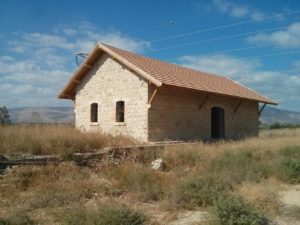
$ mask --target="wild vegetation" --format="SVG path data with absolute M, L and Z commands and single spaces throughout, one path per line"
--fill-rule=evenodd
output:
M 11 124 L 10 115 L 9 117 L 8 109 L 4 106 L 2 107 L 0 107 L 0 125 L 4 126 L 5 125 Z
M 267 128 L 272 129 L 276 129 L 291 128 L 299 128 L 300 126 L 300 124 L 295 124 L 283 123 L 275 122 L 267 126 Z
M 87 133 L 81 132 L 70 125 L 64 125 L 54 124 L 52 125 L 21 125 L 0 127 L 0 153 L 20 153 L 43 154 L 59 154 L 66 155 L 73 152 L 90 152 L 96 149 L 100 149 L 104 147 L 112 147 L 132 145 L 136 143 L 134 139 L 121 136 L 113 137 L 110 135 L 105 135 L 97 132 L 91 133 Z
M 299 220 L 299 206 L 286 206 L 281 202 L 280 193 L 298 185 L 300 181 L 300 129 L 279 129 L 263 131 L 259 138 L 250 138 L 245 140 L 210 143 L 185 144 L 168 146 L 166 150 L 158 155 L 166 162 L 167 167 L 166 171 L 155 171 L 150 168 L 150 163 L 154 156 L 145 150 L 143 163 L 124 162 L 119 165 L 109 164 L 99 170 L 92 167 L 79 167 L 71 161 L 57 165 L 39 166 L 22 166 L 16 167 L 0 177 L 0 224 L 67 224 L 98 224 L 102 225 L 111 224 L 146 224 L 150 225 L 161 224 L 172 224 L 174 220 L 179 219 L 180 212 L 191 211 L 208 211 L 210 216 L 197 224 L 210 225 L 265 225 L 281 216 L 287 216 L 295 221 Z M 20 127 L 19 139 L 15 139 L 16 144 L 4 139 L 5 146 L 1 143 L 3 149 L 9 142 L 13 146 L 21 146 L 21 143 L 26 143 L 21 134 L 29 135 L 31 128 L 36 136 L 43 128 L 48 131 L 47 136 L 40 132 L 42 137 L 34 138 L 41 141 L 43 147 L 47 147 L 45 153 L 50 154 L 54 146 L 67 146 L 65 145 L 53 145 L 49 147 L 50 140 L 55 137 L 59 138 L 59 143 L 64 143 L 64 136 L 69 138 L 66 143 L 77 138 L 83 142 L 81 135 L 86 135 L 88 145 L 94 134 L 78 134 L 72 128 L 58 127 L 48 128 L 38 127 Z M 99 146 L 104 146 L 110 143 L 122 144 L 122 140 L 104 136 L 105 140 L 99 140 Z M 9 127 L 1 137 L 10 138 L 6 133 L 17 127 Z M 88 151 L 92 147 L 85 147 L 81 151 Z M 61 135 L 49 134 L 54 130 Z M 76 145 L 72 144 L 72 151 L 76 150 Z M 70 139 L 70 134 L 76 134 Z M 17 147 L 14 151 L 21 151 Z M 67 129 L 70 133 L 64 134 Z

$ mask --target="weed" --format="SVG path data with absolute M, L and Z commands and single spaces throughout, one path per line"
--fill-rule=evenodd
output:
M 119 136 L 115 137 L 97 132 L 86 132 L 84 133 L 70 126 L 64 125 L 58 125 L 24 125 L 0 127 L 0 153 L 21 153 L 44 154 L 59 154 L 66 156 L 73 152 L 86 152 L 109 146 L 109 147 L 129 145 L 135 145 L 136 141 L 129 137 Z
M 192 177 L 188 179 L 184 180 L 176 186 L 174 192 L 170 194 L 171 199 L 168 199 L 176 205 L 174 206 L 179 206 L 187 208 L 192 208 L 196 206 L 205 206 L 212 205 L 216 197 L 224 193 L 225 193 L 231 189 L 231 184 L 227 182 L 220 177 L 219 177 L 212 174 L 201 177 Z
M 27 166 L 15 168 L 6 178 L 6 180 L 11 182 L 11 186 L 4 188 L 3 192 L 8 192 L 4 189 L 9 189 L 9 194 L 8 197 L 13 196 L 18 199 L 18 202 L 22 202 L 22 205 L 35 209 L 40 208 L 63 206 L 75 202 L 77 202 L 84 198 L 91 198 L 94 193 L 98 192 L 101 188 L 101 184 L 100 180 L 91 176 L 88 171 L 83 168 L 80 168 L 68 162 L 56 166 L 52 165 L 41 167 L 37 167 Z
M 285 148 L 280 151 L 278 156 L 277 163 L 274 164 L 274 174 L 279 178 L 288 183 L 300 183 L 300 147 L 296 146 L 297 147 L 291 147 Z
M 295 158 L 300 159 L 300 146 L 290 146 L 292 147 L 287 147 L 280 150 L 280 154 L 285 157 L 291 157 Z
M 119 167 L 113 167 L 106 170 L 106 175 L 108 179 L 113 179 L 116 187 L 117 187 L 125 191 L 133 192 L 137 192 L 143 196 L 144 200 L 158 200 L 162 198 L 164 194 L 164 189 L 168 184 L 168 178 L 165 176 L 148 168 L 143 167 L 130 164 L 126 165 L 123 165 Z
M 240 185 L 237 190 L 237 191 L 242 197 L 248 201 L 259 211 L 264 213 L 269 216 L 273 217 L 277 216 L 280 210 L 280 201 L 277 194 L 280 188 L 280 185 L 277 180 L 269 179 L 271 180 L 267 180 L 260 182 L 262 183 L 255 183 L 245 182 Z
M 188 148 L 186 145 L 186 149 L 182 149 L 179 145 L 179 148 L 172 147 L 174 148 L 169 147 L 169 150 L 165 152 L 164 156 L 163 156 L 168 165 L 173 168 L 176 167 L 181 167 L 183 166 L 191 168 L 198 164 L 201 160 L 201 156 L 199 148 L 199 146 L 196 147 L 198 148 Z
M 257 182 L 261 181 L 263 179 L 267 178 L 269 174 L 269 169 L 265 163 L 261 160 L 263 160 L 259 154 L 252 153 L 250 150 L 245 150 L 237 153 L 227 152 L 222 154 L 215 160 L 211 163 L 210 170 L 218 174 L 219 177 L 224 177 L 224 179 L 228 180 L 233 184 L 239 184 L 244 181 Z
M 122 225 L 143 225 L 145 221 L 145 216 L 140 213 L 135 212 L 124 206 L 120 207 L 109 205 L 105 205 L 96 210 L 89 210 L 84 208 L 80 208 L 74 209 L 69 213 L 63 216 L 61 220 L 63 225 Z
M 30 218 L 30 217 L 25 211 L 21 210 L 17 210 L 10 214 L 8 218 L 0 218 L 0 225 L 35 225 L 36 223 L 35 221 Z
M 250 204 L 238 196 L 227 196 L 225 197 L 221 197 L 217 199 L 215 204 L 216 208 L 216 212 L 219 219 L 220 224 L 223 225 L 268 225 L 269 223 L 265 216 L 255 211 Z
M 277 173 L 278 177 L 282 179 L 284 181 L 290 183 L 299 183 L 300 181 L 300 160 L 296 159 L 284 159 L 279 162 L 278 169 L 279 169 Z

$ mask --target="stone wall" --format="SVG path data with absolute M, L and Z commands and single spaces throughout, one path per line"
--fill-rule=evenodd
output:
M 211 94 L 201 109 L 199 107 L 206 95 L 205 93 L 192 91 L 185 89 L 168 86 L 159 87 L 157 94 L 148 110 L 148 103 L 155 89 L 154 85 L 149 85 L 146 80 L 134 72 L 128 69 L 106 54 L 103 54 L 90 71 L 76 88 L 75 111 L 76 117 L 75 119 L 76 127 L 84 131 L 99 131 L 115 135 L 119 134 L 132 136 L 141 141 L 189 140 L 210 139 L 211 135 L 211 108 L 215 106 L 222 107 L 225 111 L 225 138 L 232 139 L 258 135 L 258 102 L 243 100 L 238 110 L 234 111 L 240 99 Z M 125 123 L 120 123 L 116 122 L 116 101 L 125 101 Z M 98 123 L 90 122 L 90 105 L 93 103 L 98 103 Z
M 84 78 L 76 88 L 75 111 L 76 118 L 75 119 L 76 127 L 84 131 L 99 131 L 116 135 L 120 134 L 132 136 L 142 141 L 147 141 L 148 135 L 148 122 L 147 118 L 148 114 L 147 104 L 148 100 L 148 83 L 140 76 L 123 66 L 118 62 L 110 57 L 106 54 L 103 54 L 101 58 L 96 62 L 92 69 Z M 116 101 L 125 101 L 125 123 L 120 123 L 116 122 Z M 90 105 L 93 103 L 98 103 L 98 122 L 96 123 L 90 122 Z
M 244 100 L 236 112 L 234 111 L 240 99 L 211 94 L 201 109 L 199 108 L 206 94 L 199 92 L 190 91 L 185 89 L 168 86 L 163 86 L 158 89 L 156 97 L 152 103 L 148 113 L 149 141 L 178 140 L 197 140 L 201 139 L 208 140 L 211 136 L 211 108 L 215 106 L 222 107 L 225 111 L 225 138 L 230 139 L 240 138 L 248 136 L 258 136 L 258 103 L 250 101 Z M 149 88 L 149 97 L 153 92 L 155 87 L 151 85 Z

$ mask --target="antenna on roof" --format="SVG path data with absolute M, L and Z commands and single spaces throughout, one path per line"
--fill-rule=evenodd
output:
M 76 53 L 75 58 L 76 56 L 76 62 L 77 66 L 80 66 L 81 64 L 88 55 L 87 53 Z

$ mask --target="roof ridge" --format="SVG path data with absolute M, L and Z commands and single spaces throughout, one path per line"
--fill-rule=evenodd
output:
M 213 73 L 200 70 L 191 68 L 186 66 L 173 63 L 165 61 L 159 59 L 153 58 L 136 53 L 126 50 L 112 46 L 107 44 L 102 43 L 98 43 L 100 44 L 110 48 L 117 49 L 128 53 L 140 57 L 154 61 L 156 61 L 160 63 L 163 63 L 168 65 L 175 66 L 181 68 L 182 68 L 199 73 L 204 73 L 204 74 L 218 77 L 222 78 L 226 78 L 226 75 L 221 75 Z
M 140 68 L 119 54 L 112 50 L 111 51 L 112 46 L 106 45 L 102 43 L 98 43 L 97 45 L 104 51 L 112 56 L 117 58 L 118 57 L 116 56 L 121 57 L 117 59 L 127 66 L 147 79 L 154 83 L 155 85 L 160 86 L 162 85 L 162 82 L 158 80 L 154 77 L 149 74 L 141 68 Z M 126 51 L 118 48 L 117 48 L 115 48 L 122 51 Z M 132 54 L 134 54 L 135 53 L 130 53 Z M 129 53 L 131 52 L 127 52 Z
M 206 92 L 220 94 L 226 96 L 245 99 L 270 104 L 278 104 L 265 96 L 239 83 L 228 78 L 227 76 L 201 71 L 181 65 L 152 58 L 108 45 L 103 43 L 97 43 L 93 50 L 89 54 L 85 60 L 75 72 L 67 84 L 59 95 L 59 98 L 65 98 L 74 99 L 76 94 L 75 90 L 77 85 L 89 72 L 95 63 L 104 53 L 109 55 L 113 59 L 125 66 L 130 70 L 138 74 L 145 79 L 157 86 L 166 85 Z

